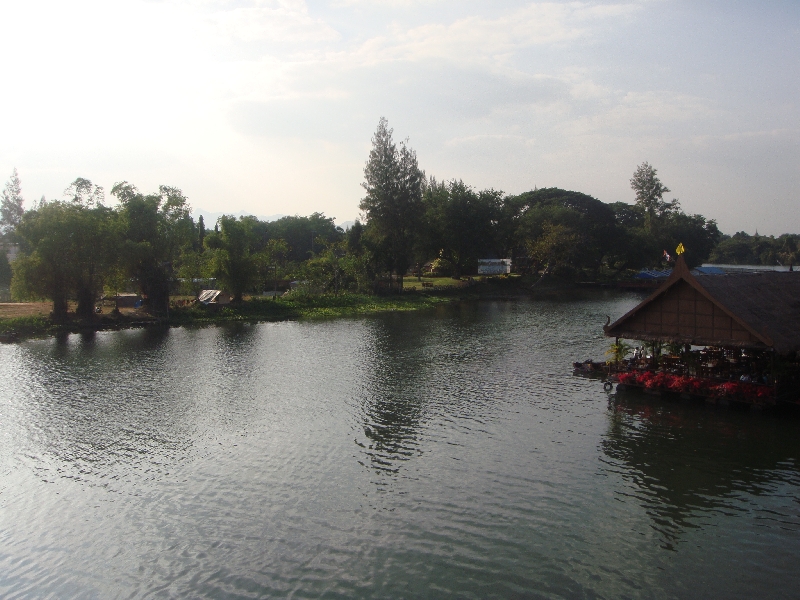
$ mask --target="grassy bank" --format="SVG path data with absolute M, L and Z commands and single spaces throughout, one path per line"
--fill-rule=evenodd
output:
M 24 316 L 20 317 L 0 318 L 0 336 L 0 340 L 12 334 L 26 337 L 40 335 L 48 335 L 57 333 L 62 330 L 61 326 L 54 323 L 48 317 L 42 316 Z
M 346 293 L 337 295 L 326 295 L 299 297 L 281 297 L 273 299 L 252 298 L 239 304 L 216 307 L 194 304 L 190 306 L 174 308 L 170 311 L 169 324 L 174 325 L 186 325 L 198 323 L 234 321 L 271 321 L 291 319 L 322 318 L 368 314 L 393 311 L 411 311 L 429 308 L 444 302 L 452 301 L 456 296 L 417 294 L 405 294 L 401 296 L 376 296 Z
M 170 309 L 168 318 L 156 318 L 139 309 L 123 309 L 119 314 L 110 312 L 112 306 L 104 306 L 104 312 L 89 320 L 77 320 L 72 312 L 66 322 L 54 323 L 49 316 L 51 305 L 47 303 L 18 303 L 0 304 L 0 342 L 29 337 L 44 336 L 89 329 L 100 330 L 120 329 L 150 325 L 186 326 L 241 321 L 249 322 L 325 318 L 373 314 L 383 312 L 404 312 L 428 309 L 443 303 L 485 297 L 529 294 L 529 282 L 516 278 L 499 278 L 475 284 L 469 287 L 460 287 L 457 281 L 447 278 L 427 278 L 435 286 L 433 290 L 418 288 L 400 295 L 379 296 L 363 294 L 342 293 L 337 295 L 292 295 L 274 298 L 251 297 L 240 303 L 221 306 L 205 306 L 197 303 L 185 304 L 190 298 L 176 297 Z
M 90 321 L 71 318 L 61 323 L 53 322 L 47 314 L 24 314 L 31 312 L 29 304 L 6 305 L 5 315 L 0 316 L 0 340 L 7 341 L 29 337 L 45 336 L 88 329 L 103 330 L 121 329 L 146 325 L 186 326 L 239 321 L 251 322 L 340 317 L 396 311 L 413 311 L 431 308 L 437 305 L 459 299 L 466 295 L 448 294 L 421 294 L 409 293 L 398 296 L 375 296 L 360 294 L 348 294 L 277 298 L 273 299 L 255 297 L 236 304 L 221 306 L 204 306 L 200 304 L 171 307 L 168 319 L 157 319 L 141 311 L 124 311 L 120 314 L 100 314 Z M 20 313 L 25 316 L 9 316 Z

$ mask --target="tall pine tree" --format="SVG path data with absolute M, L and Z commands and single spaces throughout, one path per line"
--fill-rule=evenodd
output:
M 5 186 L 0 203 L 0 234 L 5 239 L 11 239 L 24 214 L 21 186 L 16 167 L 14 168 L 11 177 Z
M 392 138 L 393 131 L 388 127 L 388 121 L 382 116 L 372 142 L 373 146 L 364 170 L 365 180 L 363 184 L 366 194 L 359 206 L 366 216 L 367 237 L 371 239 L 377 254 L 387 271 L 396 274 L 398 287 L 401 291 L 403 276 L 412 262 L 414 240 L 423 211 L 422 197 L 424 173 L 419 169 L 415 152 L 403 142 L 396 146 Z

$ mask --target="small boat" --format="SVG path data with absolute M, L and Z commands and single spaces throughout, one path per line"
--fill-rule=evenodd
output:
M 604 375 L 606 372 L 606 364 L 603 362 L 596 362 L 591 359 L 589 359 L 583 362 L 573 362 L 573 375 L 590 376 L 595 376 Z

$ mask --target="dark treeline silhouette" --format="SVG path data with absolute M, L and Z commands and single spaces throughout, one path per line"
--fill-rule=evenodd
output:
M 795 265 L 800 255 L 798 251 L 800 247 L 800 235 L 794 234 L 784 234 L 778 237 L 771 236 L 749 235 L 744 232 L 739 232 L 731 236 L 723 236 L 721 241 L 710 254 L 709 261 L 720 264 L 757 265 Z
M 404 275 L 429 273 L 459 277 L 475 274 L 480 258 L 512 258 L 517 273 L 549 273 L 556 277 L 579 279 L 617 278 L 636 268 L 665 266 L 662 255 L 683 243 L 690 266 L 708 259 L 729 263 L 791 264 L 796 261 L 799 235 L 786 235 L 776 238 L 738 233 L 731 237 L 721 235 L 714 220 L 682 212 L 679 201 L 663 198 L 670 190 L 658 179 L 656 169 L 645 162 L 636 169 L 631 180 L 635 203 L 604 203 L 588 194 L 547 187 L 512 196 L 493 189 L 477 190 L 460 180 L 439 181 L 420 170 L 415 152 L 405 143 L 395 144 L 387 120 L 381 118 L 364 171 L 364 195 L 359 206 L 364 217 L 345 232 L 323 213 L 285 217 L 269 223 L 253 217 L 222 216 L 214 225 L 192 220 L 187 198 L 176 188 L 162 185 L 156 192 L 144 193 L 128 182 L 117 183 L 111 190 L 115 206 L 105 205 L 105 190 L 80 177 L 68 187 L 63 200 L 40 200 L 24 211 L 20 181 L 15 170 L 5 188 L 0 207 L 0 239 L 5 247 L 15 244 L 19 254 L 10 269 L 4 252 L 0 252 L 0 284 L 11 282 L 12 295 L 18 299 L 46 298 L 52 301 L 54 318 L 65 318 L 69 301 L 77 302 L 77 315 L 90 316 L 101 293 L 139 292 L 154 315 L 168 310 L 170 293 L 194 294 L 211 283 L 230 292 L 239 301 L 245 294 L 283 288 L 287 280 L 300 280 L 306 293 L 372 292 L 402 289 Z

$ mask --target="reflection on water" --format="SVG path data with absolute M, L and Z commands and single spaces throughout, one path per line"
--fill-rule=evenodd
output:
M 649 514 L 667 549 L 675 550 L 685 531 L 701 527 L 703 515 L 744 513 L 756 509 L 763 513 L 758 517 L 792 531 L 800 531 L 800 517 L 796 509 L 796 496 L 789 502 L 762 502 L 767 498 L 779 496 L 782 489 L 800 489 L 800 472 L 797 461 L 800 456 L 800 423 L 794 420 L 785 421 L 770 416 L 665 403 L 632 393 L 621 394 L 610 403 L 610 428 L 601 445 L 612 465 L 621 465 L 619 472 L 630 484 L 633 496 Z
M 148 329 L 69 336 L 0 346 L 0 597 L 467 597 L 750 597 L 768 589 L 773 597 L 791 597 L 800 586 L 799 421 L 606 395 L 598 382 L 571 377 L 571 362 L 601 356 L 608 343 L 600 334 L 606 314 L 622 314 L 638 301 L 637 296 L 605 294 L 589 300 L 482 302 L 441 307 L 432 312 L 301 323 L 241 324 L 191 329 Z
M 426 380 L 425 338 L 428 333 L 424 328 L 401 318 L 389 318 L 370 323 L 372 329 L 370 339 L 373 343 L 364 355 L 369 361 L 366 370 L 368 374 L 363 386 L 364 394 L 359 400 L 363 414 L 363 433 L 366 439 L 362 442 L 356 437 L 356 443 L 364 449 L 369 465 L 378 475 L 397 474 L 402 463 L 421 452 L 417 439 L 420 427 L 425 415 L 425 397 L 418 392 Z M 384 483 L 380 478 L 379 485 Z
M 45 481 L 52 481 L 54 477 L 63 477 L 91 485 L 103 485 L 114 489 L 120 472 L 158 470 L 162 464 L 185 452 L 191 438 L 187 430 L 191 426 L 182 419 L 181 406 L 173 401 L 169 381 L 168 329 L 145 329 L 106 336 L 99 342 L 94 334 L 62 335 L 51 341 L 33 343 L 31 347 L 22 347 L 18 365 L 25 374 L 15 382 L 17 388 L 10 408 L 18 410 L 24 419 L 28 445 L 20 459 L 31 460 L 31 467 Z M 55 461 L 42 460 L 45 456 L 54 457 Z

